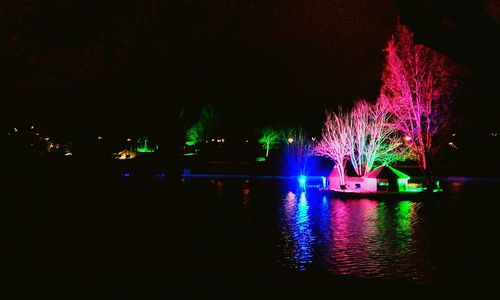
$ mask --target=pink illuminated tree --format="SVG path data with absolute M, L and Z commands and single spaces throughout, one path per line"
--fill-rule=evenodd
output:
M 340 184 L 345 186 L 345 167 L 350 155 L 350 137 L 352 134 L 352 129 L 348 114 L 343 113 L 340 109 L 338 114 L 327 111 L 326 114 L 326 121 L 325 121 L 320 141 L 314 146 L 314 153 L 320 156 L 326 157 L 334 161 L 337 167 Z
M 452 77 L 456 67 L 444 56 L 423 45 L 415 44 L 413 38 L 413 33 L 406 27 L 398 24 L 396 34 L 391 38 L 385 51 L 386 55 L 386 63 L 382 77 L 383 83 L 379 102 L 386 107 L 394 119 L 394 125 L 406 138 L 408 147 L 416 156 L 418 164 L 426 179 L 427 187 L 433 187 L 435 183 L 431 171 L 441 144 L 438 137 L 449 124 L 450 118 L 450 105 L 452 101 L 452 95 L 456 82 Z
M 350 128 L 349 143 L 350 154 L 349 158 L 354 169 L 358 176 L 362 176 L 373 169 L 376 165 L 387 164 L 397 161 L 404 160 L 408 157 L 408 153 L 403 146 L 401 136 L 391 120 L 391 116 L 388 112 L 388 107 L 380 103 L 372 104 L 364 100 L 358 100 L 349 115 Z

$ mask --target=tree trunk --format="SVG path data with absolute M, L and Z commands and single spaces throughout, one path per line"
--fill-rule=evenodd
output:
M 422 170 L 424 177 L 424 184 L 426 188 L 430 191 L 434 190 L 437 186 L 436 185 L 436 179 L 435 179 L 432 160 L 428 154 L 426 154 L 425 157 L 424 164 Z
M 341 189 L 343 185 L 345 188 L 345 166 L 342 164 L 338 164 L 337 173 L 338 171 L 340 187 Z
M 424 170 L 425 181 L 424 182 L 426 188 L 430 191 L 434 190 L 436 187 L 436 180 L 432 170 L 430 169 L 432 168 L 426 168 L 428 169 Z

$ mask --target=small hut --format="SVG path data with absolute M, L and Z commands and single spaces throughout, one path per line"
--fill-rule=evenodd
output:
M 361 189 L 364 182 L 362 178 L 356 175 L 354 170 L 350 164 L 346 164 L 345 185 L 345 190 L 356 190 Z M 340 179 L 336 164 L 328 176 L 328 185 L 330 189 L 340 189 L 341 187 L 340 183 Z
M 400 192 L 408 190 L 408 180 L 411 178 L 408 175 L 388 165 L 384 165 L 366 174 L 363 178 L 363 186 L 364 190 L 371 191 L 379 191 Z
M 340 180 L 337 166 L 335 165 L 331 172 L 330 173 L 327 178 L 328 180 L 328 186 L 331 188 L 339 188 L 340 186 Z

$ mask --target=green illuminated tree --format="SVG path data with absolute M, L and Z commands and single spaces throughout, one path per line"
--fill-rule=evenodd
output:
M 212 135 L 219 120 L 218 113 L 214 105 L 212 104 L 207 104 L 202 110 L 200 115 L 200 119 L 191 127 L 187 130 L 186 135 L 187 140 L 186 144 L 190 145 L 194 145 L 205 139 L 207 139 Z
M 269 151 L 277 146 L 280 139 L 281 135 L 279 131 L 275 129 L 270 127 L 267 127 L 263 129 L 261 133 L 261 137 L 258 141 L 266 151 L 266 157 L 268 157 L 269 153 Z
M 139 138 L 137 148 L 136 146 L 136 151 L 141 153 L 148 152 L 156 152 L 158 145 L 152 146 L 152 144 L 147 136 L 146 136 L 142 138 Z

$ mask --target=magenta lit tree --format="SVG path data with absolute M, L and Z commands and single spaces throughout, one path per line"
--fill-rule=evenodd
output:
M 314 148 L 314 153 L 320 156 L 326 157 L 334 161 L 337 167 L 340 184 L 345 186 L 345 167 L 350 155 L 350 138 L 352 135 L 352 129 L 348 115 L 344 113 L 340 110 L 338 114 L 327 111 L 326 118 L 320 140 Z
M 386 106 L 394 118 L 394 125 L 406 138 L 408 147 L 416 156 L 418 164 L 426 179 L 427 187 L 433 187 L 435 183 L 431 172 L 440 144 L 436 137 L 449 125 L 450 117 L 450 105 L 452 101 L 452 93 L 456 84 L 451 75 L 454 73 L 455 67 L 446 57 L 425 46 L 414 43 L 413 34 L 408 28 L 398 24 L 396 33 L 389 42 L 385 50 L 386 56 L 386 63 L 382 78 L 383 82 L 380 100 L 381 104 Z
M 391 116 L 387 110 L 388 108 L 380 103 L 371 104 L 364 100 L 358 100 L 349 115 L 350 127 L 351 132 L 349 136 L 350 161 L 354 169 L 358 176 L 362 176 L 377 166 L 383 164 L 389 164 L 396 161 L 404 160 L 408 157 L 408 152 L 404 150 L 401 137 L 398 131 L 391 121 Z

